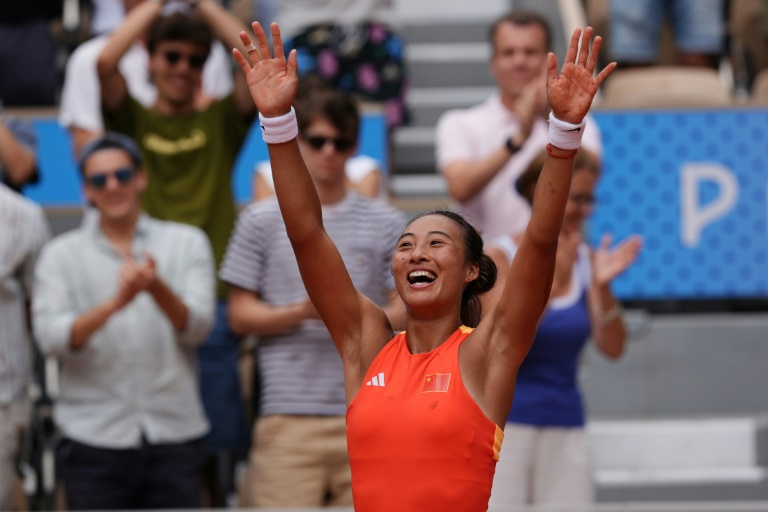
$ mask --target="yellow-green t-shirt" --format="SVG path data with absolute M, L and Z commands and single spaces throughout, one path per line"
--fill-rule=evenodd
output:
M 232 95 L 212 103 L 208 109 L 181 116 L 166 116 L 145 107 L 130 97 L 114 113 L 103 112 L 106 129 L 124 133 L 135 139 L 141 149 L 144 166 L 148 172 L 149 186 L 143 197 L 143 207 L 150 216 L 160 219 L 180 222 L 200 227 L 207 235 L 211 243 L 217 267 L 221 263 L 236 216 L 231 180 L 235 160 L 248 131 L 250 122 L 237 112 Z

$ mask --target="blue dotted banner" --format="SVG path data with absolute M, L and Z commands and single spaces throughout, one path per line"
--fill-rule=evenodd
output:
M 643 236 L 645 244 L 638 262 L 614 283 L 615 293 L 623 299 L 644 300 L 741 298 L 768 297 L 768 269 L 765 264 L 768 253 L 768 159 L 768 109 L 746 110 L 610 112 L 596 113 L 604 144 L 604 167 L 597 193 L 598 205 L 591 219 L 589 229 L 591 243 L 597 244 L 602 233 L 611 232 L 617 242 L 634 233 Z

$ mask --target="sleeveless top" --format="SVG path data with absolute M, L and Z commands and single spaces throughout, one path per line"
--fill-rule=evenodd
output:
M 571 275 L 570 289 L 565 295 L 552 299 L 539 324 L 532 347 L 519 369 L 512 407 L 507 422 L 543 427 L 583 427 L 586 418 L 581 394 L 578 385 L 577 376 L 580 354 L 591 333 L 591 326 L 587 301 L 587 292 L 591 279 L 591 272 L 588 245 L 581 244 Z M 492 243 L 503 251 L 511 262 L 518 247 L 508 236 L 495 238 Z
M 501 429 L 486 417 L 464 387 L 459 369 L 458 349 L 473 329 L 462 326 L 438 348 L 428 353 L 411 355 L 406 344 L 406 333 L 397 334 L 379 353 L 366 374 L 363 385 L 347 410 L 348 446 L 352 475 L 353 500 L 356 512 L 421 512 L 427 510 L 449 510 L 453 512 L 479 512 L 487 510 L 495 467 L 503 436 Z

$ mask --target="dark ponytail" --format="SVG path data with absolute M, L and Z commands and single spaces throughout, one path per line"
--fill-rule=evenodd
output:
M 463 236 L 467 261 L 478 265 L 479 273 L 476 279 L 468 283 L 462 295 L 460 315 L 461 323 L 469 327 L 475 327 L 479 324 L 482 314 L 482 305 L 479 296 L 493 289 L 497 276 L 497 268 L 493 260 L 483 252 L 483 239 L 475 228 L 460 215 L 446 210 L 437 210 L 423 213 L 412 220 L 431 215 L 439 215 L 449 218 L 458 224 Z

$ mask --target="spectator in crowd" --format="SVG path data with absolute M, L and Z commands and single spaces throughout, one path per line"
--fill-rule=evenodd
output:
M 159 219 L 182 222 L 201 228 L 209 237 L 217 266 L 221 262 L 235 219 L 235 207 L 231 184 L 231 178 L 235 160 L 255 114 L 255 109 L 242 74 L 236 76 L 233 94 L 212 103 L 205 109 L 197 108 L 195 101 L 203 66 L 211 47 L 212 31 L 228 48 L 243 47 L 237 35 L 246 27 L 214 0 L 202 0 L 194 5 L 194 15 L 179 12 L 161 18 L 162 1 L 145 1 L 131 10 L 122 25 L 114 31 L 99 57 L 98 66 L 105 126 L 109 129 L 127 134 L 139 142 L 149 179 L 149 186 L 143 197 L 143 205 L 148 214 Z M 237 369 L 239 338 L 228 329 L 225 287 L 220 283 L 215 329 L 199 350 L 203 402 L 212 427 L 206 441 L 222 466 L 215 473 L 228 481 L 211 490 L 226 492 L 226 488 L 232 488 L 230 473 L 232 453 L 247 447 L 248 437 Z M 127 50 L 147 31 L 150 73 L 159 92 L 152 108 L 144 107 L 131 96 L 118 64 Z M 223 497 L 217 492 L 212 498 L 214 506 L 224 506 Z
M 389 195 L 386 180 L 381 170 L 383 166 L 381 162 L 364 154 L 357 154 L 346 160 L 345 170 L 348 186 L 363 196 L 387 200 Z M 254 182 L 253 199 L 260 200 L 274 196 L 274 185 L 271 165 L 268 160 L 256 164 L 256 171 L 254 175 Z M 295 101 L 296 108 L 300 109 L 302 103 L 313 96 L 331 89 L 324 80 L 315 73 L 308 73 L 301 78 Z M 315 145 L 321 142 L 315 139 Z M 386 153 L 386 148 L 381 149 Z
M 60 124 L 67 128 L 72 138 L 74 153 L 78 154 L 84 145 L 104 131 L 101 110 L 100 84 L 97 69 L 97 59 L 109 39 L 108 30 L 103 30 L 101 35 L 79 45 L 69 58 L 62 92 L 59 116 Z M 157 98 L 157 90 L 150 76 L 149 57 L 146 47 L 146 34 L 142 34 L 129 47 L 118 63 L 118 67 L 125 80 L 128 93 L 145 107 L 152 108 Z M 228 53 L 219 41 L 213 43 L 202 73 L 202 86 L 196 98 L 197 108 L 204 108 L 212 101 L 226 96 L 232 91 L 232 76 Z M 115 25 L 109 27 L 110 31 L 117 26 L 122 18 L 123 6 L 127 13 L 146 0 L 102 0 L 96 3 L 109 12 L 119 5 L 120 14 Z M 94 16 L 94 24 L 99 19 Z
M 55 61 L 55 43 L 49 26 L 51 20 L 62 13 L 62 0 L 25 0 L 23 1 L 7 1 L 0 3 L 0 96 L 6 106 L 41 106 L 54 104 L 57 85 L 57 75 Z
M 679 51 L 679 63 L 688 66 L 716 67 L 723 48 L 725 32 L 724 20 L 725 12 L 724 0 L 610 0 L 610 55 L 621 65 L 652 65 L 657 61 L 659 36 L 664 19 L 668 19 L 672 27 L 676 44 Z
M 406 122 L 405 96 L 407 83 L 404 43 L 392 27 L 396 19 L 392 0 L 366 0 L 362 1 L 334 0 L 324 2 L 321 9 L 311 0 L 281 0 L 277 5 L 277 17 L 285 37 L 286 54 L 296 48 L 300 74 L 316 72 L 333 87 L 352 93 L 365 100 L 384 104 L 388 126 L 397 126 Z
M 249 470 L 244 483 L 243 502 L 246 506 L 285 507 L 350 506 L 352 502 L 349 460 L 346 446 L 344 372 L 330 336 L 307 296 L 277 202 L 273 198 L 249 206 L 241 215 L 229 246 L 220 276 L 229 286 L 230 320 L 235 331 L 259 335 L 258 359 L 261 378 L 260 416 L 254 428 Z M 404 215 L 386 204 L 363 197 L 348 189 L 345 183 L 345 164 L 355 151 L 359 127 L 359 114 L 350 97 L 334 91 L 326 91 L 303 102 L 299 111 L 299 143 L 322 205 L 324 225 L 348 266 L 355 287 L 378 304 L 389 303 L 389 312 L 393 319 L 404 314 L 397 300 L 388 301 L 393 295 L 394 285 L 389 265 L 395 243 L 405 223 Z
M 573 175 L 556 255 L 554 277 L 548 306 L 538 326 L 532 347 L 518 370 L 513 404 L 505 429 L 505 439 L 497 465 L 490 504 L 500 510 L 528 505 L 577 505 L 593 503 L 593 487 L 584 427 L 585 415 L 577 380 L 577 370 L 581 352 L 590 336 L 602 353 L 613 360 L 619 358 L 624 351 L 626 335 L 621 306 L 611 293 L 611 281 L 633 263 L 641 247 L 640 237 L 632 237 L 610 250 L 611 237 L 605 236 L 600 247 L 593 251 L 580 239 L 583 225 L 595 202 L 595 188 L 600 172 L 596 158 L 583 149 L 575 157 Z M 494 290 L 487 298 L 486 308 L 490 308 L 501 293 L 511 264 L 523 237 L 519 235 L 502 235 L 492 240 L 487 251 L 499 268 L 499 279 Z M 532 205 L 536 186 L 547 154 L 543 152 L 535 158 L 517 181 L 518 192 Z
M 0 182 L 16 192 L 20 192 L 23 186 L 38 181 L 37 164 L 35 150 L 37 140 L 32 123 L 28 120 L 4 117 L 0 117 Z
M 61 392 L 55 406 L 55 421 L 63 436 L 58 454 L 69 510 L 114 510 L 200 507 L 205 450 L 202 439 L 208 428 L 198 393 L 195 347 L 204 340 L 214 322 L 215 278 L 211 248 L 204 234 L 195 227 L 154 219 L 141 210 L 141 197 L 149 181 L 137 145 L 125 135 L 108 133 L 85 147 L 79 163 L 84 183 L 84 194 L 99 212 L 99 221 L 57 237 L 43 251 L 35 273 L 38 290 L 33 301 L 34 328 L 42 353 L 58 358 L 62 363 Z
M 534 13 L 514 12 L 499 19 L 491 26 L 489 37 L 492 48 L 490 70 L 497 83 L 499 91 L 482 104 L 465 110 L 455 110 L 445 113 L 438 122 L 436 140 L 437 164 L 447 183 L 450 194 L 458 204 L 458 210 L 480 230 L 487 239 L 511 232 L 518 233 L 524 229 L 530 216 L 530 207 L 514 188 L 514 181 L 546 143 L 548 105 L 545 92 L 545 60 L 550 47 L 550 29 L 545 19 Z M 600 137 L 596 124 L 589 115 L 582 145 L 601 155 Z
M 40 251 L 49 237 L 49 230 L 42 209 L 0 183 L 0 510 L 11 510 L 11 493 L 16 474 L 15 463 L 19 445 L 20 428 L 26 423 L 28 416 L 26 397 L 30 368 L 30 338 L 28 330 L 27 304 L 31 298 L 34 266 Z

